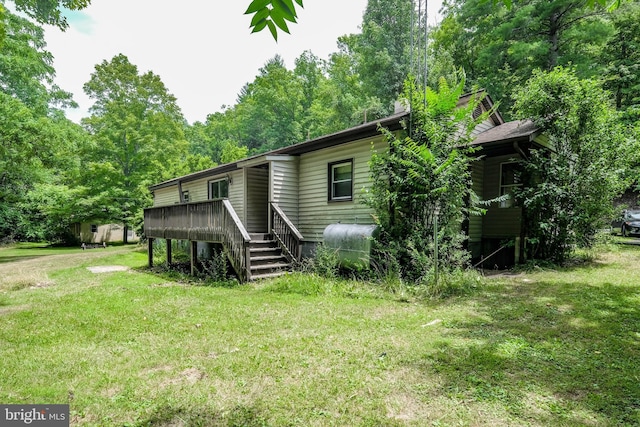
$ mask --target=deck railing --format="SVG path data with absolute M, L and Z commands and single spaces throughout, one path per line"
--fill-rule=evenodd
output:
M 301 260 L 302 250 L 302 243 L 304 239 L 300 232 L 276 203 L 271 202 L 270 204 L 271 220 L 272 228 L 271 232 L 283 251 L 283 252 L 290 262 L 294 263 Z
M 221 243 L 226 250 L 233 268 L 242 280 L 250 280 L 251 270 L 249 248 L 250 237 L 229 201 L 224 199 L 201 202 L 148 208 L 144 210 L 144 227 L 146 236 L 152 238 L 175 239 Z

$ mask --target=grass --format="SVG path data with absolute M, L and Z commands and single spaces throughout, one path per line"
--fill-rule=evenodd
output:
M 162 426 L 550 426 L 599 426 L 640 425 L 640 247 L 615 248 L 597 255 L 593 261 L 560 270 L 534 269 L 530 272 L 491 277 L 472 294 L 441 300 L 417 301 L 370 285 L 295 274 L 275 280 L 231 287 L 195 286 L 145 272 L 146 253 L 127 247 L 90 250 L 16 247 L 0 251 L 0 403 L 70 403 L 73 425 Z M 91 274 L 87 266 L 122 265 L 133 268 L 126 272 Z

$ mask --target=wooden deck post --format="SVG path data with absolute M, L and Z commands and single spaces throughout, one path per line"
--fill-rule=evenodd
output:
M 148 238 L 148 266 L 149 268 L 153 267 L 153 245 L 154 239 L 152 238 Z
M 166 250 L 167 266 L 170 266 L 172 262 L 172 241 L 171 239 L 167 239 L 166 242 L 166 246 L 167 244 Z
M 191 272 L 191 276 L 195 276 L 197 269 L 196 271 L 197 257 L 197 242 L 195 241 L 190 241 L 190 248 Z

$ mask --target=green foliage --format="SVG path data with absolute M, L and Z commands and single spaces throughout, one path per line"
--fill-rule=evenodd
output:
M 297 13 L 293 0 L 253 0 L 244 14 L 253 14 L 251 23 L 252 33 L 261 31 L 268 27 L 273 37 L 277 42 L 278 34 L 278 28 L 282 31 L 289 33 L 287 22 L 296 23 Z M 304 7 L 302 0 L 294 0 L 300 7 Z
M 619 123 L 606 94 L 596 81 L 579 79 L 571 69 L 557 68 L 548 73 L 537 71 L 527 83 L 516 92 L 516 113 L 519 117 L 533 120 L 548 138 L 552 150 L 534 151 L 523 163 L 529 185 L 524 186 L 519 196 L 526 211 L 526 224 L 530 252 L 527 256 L 558 262 L 565 262 L 575 246 L 588 247 L 593 245 L 597 231 L 607 226 L 614 214 L 612 200 L 629 186 L 627 168 L 638 156 L 638 143 L 625 135 L 626 131 Z
M 38 115 L 46 115 L 53 105 L 70 106 L 75 105 L 71 99 L 71 94 L 64 92 L 54 84 L 55 71 L 52 65 L 53 59 L 52 54 L 45 50 L 46 46 L 43 28 L 23 18 L 5 10 L 0 17 L 5 35 L 0 52 L 0 91 L 18 99 Z
M 208 279 L 217 282 L 223 282 L 228 280 L 228 267 L 229 269 L 227 254 L 222 250 L 218 250 L 213 252 L 210 258 L 201 260 L 200 265 L 199 277 Z
M 605 9 L 598 4 L 587 8 L 584 2 L 564 0 L 538 0 L 514 2 L 510 9 L 482 0 L 463 1 L 456 0 L 446 3 L 443 22 L 432 34 L 434 42 L 432 48 L 436 51 L 449 53 L 457 66 L 463 67 L 470 83 L 486 88 L 493 98 L 501 101 L 504 112 L 508 114 L 513 102 L 512 89 L 528 79 L 536 69 L 551 70 L 558 65 L 573 65 L 580 77 L 591 77 L 600 75 L 605 65 L 597 59 L 608 46 L 608 42 L 613 32 L 613 25 Z
M 310 271 L 326 278 L 337 278 L 339 271 L 339 264 L 338 255 L 336 251 L 329 248 L 323 244 L 318 244 L 315 249 L 314 255 L 310 262 Z
M 369 0 L 363 16 L 362 33 L 354 36 L 354 43 L 352 47 L 355 54 L 356 64 L 356 69 L 361 80 L 365 97 L 377 99 L 383 107 L 383 115 L 391 113 L 394 103 L 402 91 L 405 78 L 409 73 L 412 59 L 410 55 L 412 30 L 421 34 L 412 0 Z
M 100 204 L 106 209 L 104 218 L 131 225 L 141 208 L 150 204 L 150 195 L 147 188 L 151 184 L 174 176 L 180 172 L 186 172 L 183 159 L 188 157 L 188 145 L 183 132 L 183 118 L 174 96 L 170 94 L 158 76 L 150 72 L 139 74 L 136 66 L 130 63 L 127 57 L 121 54 L 114 57 L 110 62 L 104 61 L 96 66 L 89 82 L 84 85 L 84 90 L 95 102 L 91 109 L 91 117 L 83 119 L 83 123 L 92 136 L 92 144 L 84 151 L 86 166 L 81 180 L 100 200 Z M 193 166 L 211 165 L 210 161 L 205 163 L 197 156 L 192 158 Z
M 388 152 L 374 152 L 370 164 L 371 177 L 373 184 L 367 202 L 375 210 L 375 219 L 380 228 L 376 247 L 379 269 L 389 272 L 395 270 L 403 280 L 417 285 L 433 283 L 435 269 L 442 271 L 453 271 L 468 266 L 468 253 L 462 248 L 465 237 L 461 227 L 472 192 L 471 187 L 470 166 L 472 149 L 467 144 L 470 140 L 470 132 L 485 116 L 474 119 L 472 113 L 480 101 L 480 95 L 472 96 L 468 105 L 460 108 L 456 105 L 464 89 L 464 79 L 456 86 L 450 88 L 444 78 L 437 92 L 427 88 L 423 91 L 408 80 L 405 90 L 405 95 L 412 108 L 412 118 L 405 126 L 405 132 L 394 133 L 382 128 L 389 144 Z M 436 220 L 439 255 L 435 260 L 435 246 Z
M 632 3 L 617 11 L 613 16 L 613 24 L 615 32 L 607 48 L 603 53 L 602 60 L 606 66 L 604 77 L 604 86 L 614 93 L 616 108 L 625 112 L 625 118 L 629 123 L 640 120 L 640 4 Z
M 79 10 L 85 8 L 90 4 L 90 0 L 14 0 L 16 9 L 25 13 L 30 17 L 43 24 L 53 25 L 63 30 L 68 29 L 68 23 L 63 13 L 63 9 L 72 10 Z

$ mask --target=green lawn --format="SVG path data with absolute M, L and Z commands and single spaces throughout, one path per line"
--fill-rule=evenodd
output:
M 599 255 L 595 262 L 560 271 L 540 271 L 490 278 L 470 295 L 437 301 L 415 301 L 360 283 L 328 281 L 314 276 L 292 275 L 276 280 L 232 287 L 195 286 L 144 272 L 146 254 L 128 246 L 89 250 L 18 247 L 0 249 L 0 403 L 70 403 L 73 425 L 192 426 L 596 426 L 640 425 L 640 247 L 614 248 Z M 101 265 L 129 266 L 129 271 L 95 274 L 86 268 Z

